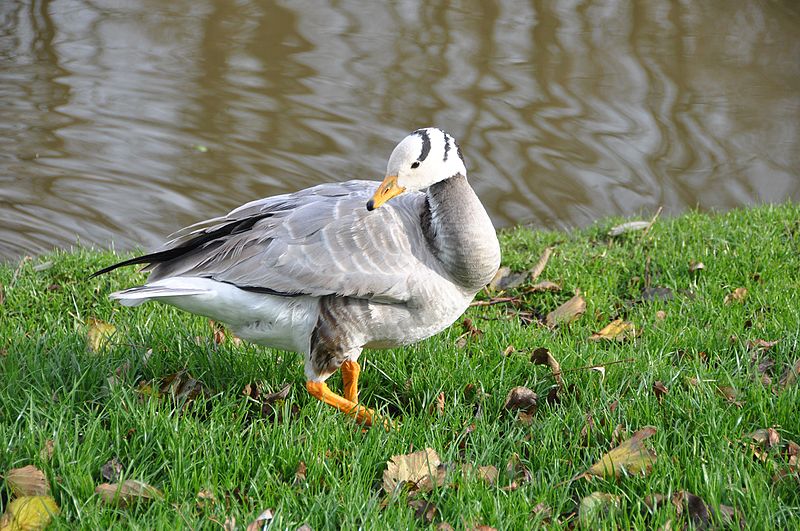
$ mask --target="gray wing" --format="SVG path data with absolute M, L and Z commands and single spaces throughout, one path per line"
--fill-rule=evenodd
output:
M 410 299 L 409 284 L 414 275 L 430 268 L 426 263 L 431 257 L 418 221 L 425 201 L 422 193 L 404 194 L 381 208 L 368 212 L 365 205 L 380 183 L 369 181 L 350 181 L 343 183 L 324 184 L 295 193 L 271 197 L 246 204 L 223 217 L 213 219 L 180 231 L 158 251 L 147 256 L 164 258 L 146 268 L 151 271 L 149 282 L 171 276 L 202 276 L 253 290 L 282 294 L 337 295 L 367 298 L 388 302 L 401 302 Z

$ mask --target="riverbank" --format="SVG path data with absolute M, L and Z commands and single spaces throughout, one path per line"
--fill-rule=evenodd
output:
M 397 421 L 394 431 L 364 430 L 306 394 L 300 356 L 240 343 L 207 321 L 158 304 L 126 309 L 107 300 L 109 292 L 144 281 L 132 268 L 86 281 L 87 274 L 118 259 L 113 253 L 82 250 L 55 253 L 0 267 L 0 442 L 0 473 L 31 464 L 42 470 L 61 512 L 51 528 L 216 528 L 235 519 L 240 529 L 271 508 L 273 528 L 402 528 L 447 523 L 458 529 L 483 525 L 509 529 L 579 521 L 579 506 L 591 526 L 655 528 L 694 519 L 717 525 L 735 522 L 754 528 L 800 527 L 800 484 L 795 443 L 800 441 L 798 363 L 800 352 L 800 206 L 786 203 L 712 215 L 693 213 L 613 236 L 608 232 L 624 220 L 605 220 L 586 230 L 564 233 L 518 229 L 501 233 L 505 267 L 525 274 L 504 291 L 483 292 L 461 321 L 439 335 L 410 348 L 364 353 L 361 400 Z M 442 463 L 441 478 L 397 489 L 391 496 L 383 488 L 391 457 L 427 448 L 435 450 Z M 99 484 L 138 480 L 159 489 L 152 498 L 122 509 L 105 503 L 95 491 Z M 575 479 L 620 443 L 614 461 L 627 461 L 629 475 Z M 506 410 L 507 394 L 520 385 L 538 394 L 537 406 Z M 646 451 L 624 454 L 625 444 L 637 432 Z M 548 248 L 554 249 L 536 279 L 530 274 Z M 285 399 L 274 401 L 267 394 L 289 384 Z M 6 482 L 0 498 L 4 511 L 13 497 Z M 340 389 L 340 378 L 333 376 L 330 387 Z

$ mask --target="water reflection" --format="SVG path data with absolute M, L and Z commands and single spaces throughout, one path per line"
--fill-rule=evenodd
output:
M 473 183 L 499 226 L 527 222 L 546 227 L 582 226 L 604 215 L 652 211 L 660 204 L 673 213 L 692 206 L 725 208 L 757 202 L 800 199 L 800 31 L 800 10 L 794 2 L 691 2 L 675 0 L 564 2 L 400 2 L 389 5 L 351 1 L 267 3 L 239 0 L 63 0 L 0 3 L 0 260 L 76 242 L 125 248 L 157 245 L 165 234 L 201 218 L 214 216 L 248 200 L 332 180 L 380 177 L 393 144 L 411 129 L 432 123 L 449 129 L 463 144 Z

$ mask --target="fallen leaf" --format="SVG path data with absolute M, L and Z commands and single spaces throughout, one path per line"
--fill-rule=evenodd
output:
M 661 321 L 665 320 L 667 315 L 665 311 L 661 310 L 658 310 L 656 313 L 656 319 Z
M 40 531 L 49 525 L 53 517 L 59 514 L 60 510 L 54 499 L 49 496 L 22 496 L 11 501 L 6 507 L 6 511 L 0 519 L 0 531 Z
M 87 338 L 88 346 L 91 351 L 96 353 L 107 347 L 110 339 L 114 334 L 116 330 L 115 326 L 94 318 L 89 318 L 89 328 L 87 334 Z
M 307 466 L 304 461 L 300 461 L 295 472 L 293 483 L 296 485 L 304 484 L 306 480 Z
M 177 402 L 182 402 L 185 409 L 194 401 L 199 397 L 206 397 L 210 396 L 210 392 L 205 384 L 191 375 L 187 370 L 184 369 L 175 373 L 168 375 L 160 380 L 159 390 L 159 394 L 171 396 Z
M 33 465 L 29 465 L 24 467 L 11 469 L 5 473 L 4 477 L 7 484 L 11 489 L 15 496 L 19 497 L 28 496 L 46 496 L 50 494 L 50 488 L 49 483 L 42 471 Z
M 412 491 L 418 491 L 423 492 L 432 490 L 434 486 L 440 486 L 444 484 L 445 476 L 445 470 L 440 468 L 441 462 L 437 452 L 429 447 L 424 450 L 402 455 L 394 455 L 387 463 L 387 468 L 383 474 L 383 488 L 388 493 L 393 495 L 400 486 L 409 485 Z
M 609 230 L 608 236 L 613 237 L 618 236 L 622 234 L 627 232 L 638 231 L 643 230 L 649 226 L 651 222 L 647 221 L 631 221 L 616 226 Z
M 206 489 L 202 489 L 197 493 L 196 497 L 197 501 L 197 506 L 202 509 L 208 505 L 212 505 L 216 502 L 216 498 L 210 490 Z
M 525 290 L 528 293 L 542 292 L 553 291 L 553 292 L 561 290 L 561 286 L 554 282 L 545 280 L 534 284 Z
M 645 302 L 660 301 L 668 301 L 672 299 L 674 295 L 671 289 L 666 287 L 647 287 L 642 290 L 641 295 L 641 301 Z
M 607 453 L 600 460 L 587 470 L 584 474 L 602 477 L 619 477 L 623 474 L 648 474 L 656 460 L 656 455 L 653 451 L 642 444 L 644 440 L 656 433 L 656 429 L 652 427 L 646 427 L 634 433 L 632 437 Z
M 504 266 L 499 269 L 492 280 L 489 283 L 487 287 L 491 290 L 496 291 L 503 291 L 517 287 L 523 283 L 528 277 L 528 272 L 514 272 L 508 267 Z
M 297 528 L 296 531 L 313 531 L 313 530 L 309 524 L 305 523 L 304 524 Z
M 514 453 L 506 465 L 506 474 L 512 481 L 527 482 L 531 481 L 533 476 L 529 469 L 522 463 L 518 454 Z
M 691 273 L 705 269 L 705 265 L 701 262 L 696 262 L 693 260 L 691 260 L 688 269 L 690 273 Z
M 788 368 L 780 378 L 779 383 L 782 388 L 785 388 L 797 382 L 800 375 L 800 357 L 794 364 L 794 365 Z
M 551 370 L 554 379 L 558 385 L 559 389 L 563 389 L 564 383 L 560 365 L 547 348 L 541 347 L 534 349 L 531 355 L 531 362 L 535 364 L 544 365 L 548 366 Z
M 454 531 L 454 528 L 449 523 L 445 522 L 440 522 L 436 527 L 437 531 Z
M 543 523 L 549 523 L 550 519 L 552 515 L 552 509 L 548 505 L 543 502 L 538 502 L 531 511 L 533 515 L 541 518 Z
M 53 439 L 47 439 L 44 444 L 39 453 L 39 458 L 44 462 L 48 462 L 52 457 L 54 453 L 55 449 L 55 443 Z
M 456 343 L 459 348 L 465 347 L 469 339 L 481 336 L 484 332 L 482 330 L 478 329 L 470 318 L 465 318 L 462 322 L 462 326 L 465 331 L 457 338 Z
M 420 499 L 413 499 L 408 501 L 408 506 L 414 510 L 414 517 L 429 526 L 437 516 L 438 510 L 436 506 L 432 502 Z
M 636 329 L 631 322 L 620 319 L 616 319 L 607 325 L 598 332 L 591 335 L 588 339 L 593 341 L 608 340 L 623 341 L 635 337 L 637 333 Z
M 553 328 L 561 324 L 567 324 L 575 320 L 586 311 L 586 303 L 583 297 L 578 292 L 577 294 L 554 310 L 547 314 L 546 319 L 547 326 Z
M 743 406 L 742 402 L 737 400 L 738 395 L 736 389 L 731 386 L 718 386 L 717 391 L 725 398 L 727 402 L 734 405 L 739 408 Z
M 653 383 L 652 389 L 655 395 L 659 402 L 661 402 L 664 396 L 668 393 L 668 389 L 665 386 L 662 381 L 657 381 Z
M 226 334 L 224 325 L 213 320 L 209 319 L 208 321 L 212 331 L 213 342 L 217 345 L 220 345 L 224 343 L 226 339 Z
M 694 526 L 701 528 L 705 528 L 709 525 L 710 513 L 709 508 L 702 498 L 687 491 L 677 491 L 672 498 L 672 504 L 676 507 L 676 511 L 679 515 L 686 514 L 692 522 Z
M 264 385 L 261 381 L 245 385 L 241 393 L 252 401 L 253 413 L 265 418 L 276 418 L 282 420 L 283 410 L 281 406 L 288 397 L 291 387 L 291 383 L 285 383 L 279 390 L 274 392 L 264 393 L 263 389 Z M 299 412 L 299 406 L 292 404 L 289 413 L 293 416 Z
M 270 523 L 274 517 L 272 509 L 266 509 L 253 521 L 246 527 L 246 531 L 264 531 L 268 528 Z
M 461 468 L 462 474 L 466 477 L 475 476 L 490 485 L 494 485 L 499 477 L 499 470 L 493 465 L 475 467 L 469 463 L 465 463 Z
M 507 356 L 517 351 L 513 345 L 508 345 L 504 351 L 503 352 L 503 356 Z
M 143 482 L 135 480 L 127 480 L 119 484 L 104 483 L 97 486 L 95 491 L 105 503 L 122 507 L 127 507 L 140 502 L 149 502 L 155 499 L 159 499 L 163 497 L 162 493 L 158 489 Z
M 124 467 L 117 457 L 113 457 L 113 458 L 104 464 L 101 468 L 101 476 L 107 481 L 113 483 L 119 480 L 121 476 Z
M 579 505 L 578 514 L 579 523 L 583 527 L 591 529 L 596 528 L 599 520 L 605 515 L 613 509 L 619 508 L 621 504 L 621 497 L 607 493 L 598 492 L 594 492 L 589 495 L 582 498 Z
M 544 270 L 546 266 L 553 251 L 553 247 L 547 247 L 537 262 L 534 266 L 529 272 L 530 276 L 530 281 L 535 281 L 541 274 Z
M 765 351 L 778 344 L 780 340 L 769 341 L 761 339 L 757 339 L 755 340 L 747 340 L 746 346 L 748 350 Z
M 508 411 L 514 411 L 519 410 L 530 415 L 534 414 L 538 407 L 537 401 L 538 397 L 534 391 L 522 386 L 517 386 L 510 390 L 506 398 L 503 408 Z
M 747 288 L 739 287 L 729 294 L 725 296 L 724 301 L 725 304 L 730 304 L 733 302 L 738 302 L 740 303 L 744 301 L 748 293 Z
M 445 405 L 445 392 L 440 392 L 437 396 L 434 402 L 431 407 L 431 413 L 441 415 L 444 413 Z

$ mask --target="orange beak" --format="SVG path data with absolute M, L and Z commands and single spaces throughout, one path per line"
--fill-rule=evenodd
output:
M 367 202 L 367 210 L 371 211 L 378 208 L 392 198 L 404 192 L 405 188 L 397 185 L 397 175 L 388 175 L 379 186 L 372 198 Z

